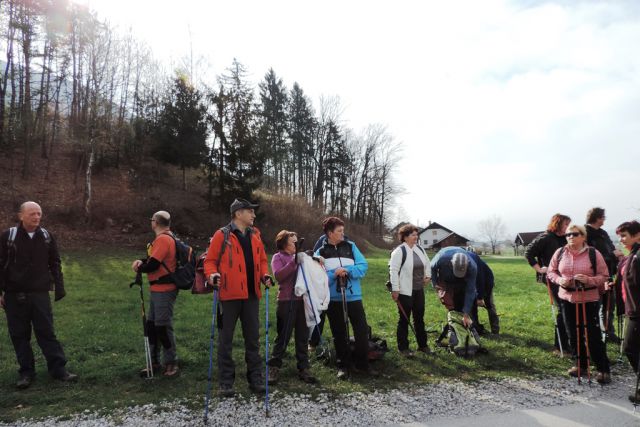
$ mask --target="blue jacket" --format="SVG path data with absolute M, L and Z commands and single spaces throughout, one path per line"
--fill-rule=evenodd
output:
M 465 283 L 465 294 L 463 312 L 469 314 L 476 298 L 476 281 L 478 268 L 470 253 L 463 249 L 458 247 L 447 247 L 440 250 L 431 261 L 431 274 L 433 286 L 442 282 L 447 285 L 461 283 Z M 451 260 L 456 253 L 461 253 L 468 257 L 468 265 L 466 275 L 462 278 L 457 278 L 453 273 L 453 266 Z
M 330 301 L 341 301 L 341 292 L 337 285 L 337 280 L 335 274 L 336 269 L 342 267 L 348 272 L 347 286 L 345 295 L 348 302 L 362 300 L 361 280 L 365 275 L 368 269 L 368 263 L 362 254 L 353 242 L 345 240 L 336 245 L 332 245 L 327 241 L 315 253 L 316 256 L 321 255 L 325 260 L 325 268 L 329 279 Z
M 477 298 L 480 299 L 486 299 L 492 291 L 494 286 L 494 276 L 490 267 L 476 254 L 472 252 L 469 252 L 469 255 L 476 263 L 478 271 L 477 272 L 476 284 Z

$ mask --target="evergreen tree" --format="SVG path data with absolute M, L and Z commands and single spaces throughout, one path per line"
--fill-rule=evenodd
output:
M 202 102 L 202 94 L 191 86 L 185 76 L 177 76 L 161 110 L 157 128 L 157 144 L 154 151 L 155 156 L 162 161 L 179 166 L 183 173 L 183 190 L 186 190 L 186 168 L 198 167 L 203 161 L 208 152 L 206 142 L 208 132 L 206 107 Z

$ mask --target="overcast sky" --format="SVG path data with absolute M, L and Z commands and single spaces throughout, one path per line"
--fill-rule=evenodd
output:
M 345 124 L 356 131 L 371 123 L 383 123 L 404 149 L 398 177 L 407 192 L 398 201 L 406 220 L 423 225 L 434 220 L 470 238 L 479 237 L 477 222 L 496 213 L 505 220 L 510 237 L 518 232 L 543 230 L 553 213 L 562 212 L 582 223 L 589 207 L 602 205 L 607 211 L 606 229 L 613 230 L 620 222 L 640 216 L 639 178 L 640 90 L 640 2 L 634 1 L 365 1 L 345 0 L 301 1 L 81 0 L 99 12 L 99 16 L 124 27 L 131 24 L 137 37 L 152 46 L 157 57 L 175 63 L 188 53 L 191 39 L 195 56 L 206 57 L 212 77 L 225 71 L 235 57 L 247 67 L 256 85 L 271 66 L 290 88 L 296 80 L 318 106 L 319 95 L 338 95 L 345 108 Z

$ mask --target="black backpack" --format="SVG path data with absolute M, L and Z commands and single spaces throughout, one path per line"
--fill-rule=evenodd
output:
M 176 267 L 175 271 L 169 273 L 173 283 L 174 283 L 179 290 L 190 290 L 193 286 L 195 280 L 196 266 L 196 253 L 192 248 L 181 240 L 177 239 L 173 234 L 168 234 L 174 239 L 176 250 Z M 169 271 L 169 269 L 164 262 L 160 262 L 167 271 Z

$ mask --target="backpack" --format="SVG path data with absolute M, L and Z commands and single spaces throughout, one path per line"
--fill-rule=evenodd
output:
M 204 272 L 204 261 L 206 258 L 208 250 L 197 258 L 195 269 L 195 278 L 194 285 L 192 289 L 192 294 L 207 294 L 213 292 L 213 287 L 206 286 L 207 279 Z M 218 266 L 220 265 L 221 259 L 225 251 L 227 246 L 230 246 L 229 237 L 231 231 L 229 226 L 225 226 L 219 229 L 223 234 L 224 238 L 216 264 Z M 230 263 L 231 261 L 231 251 L 230 253 Z
M 14 226 L 9 228 L 9 234 L 7 240 L 7 256 L 5 264 L 3 267 L 5 269 L 9 266 L 10 260 L 13 255 L 15 260 L 16 251 L 15 240 L 17 235 L 18 227 Z M 49 248 L 51 241 L 51 237 L 48 231 L 44 227 L 39 227 L 42 232 L 47 246 Z
M 588 248 L 589 254 L 589 258 L 594 275 L 598 274 L 597 273 L 596 255 L 595 251 L 596 251 L 594 247 L 589 246 Z M 565 248 L 565 246 L 562 246 L 558 255 L 557 263 L 559 264 L 563 256 Z
M 487 352 L 479 344 L 480 338 L 476 330 L 473 326 L 469 328 L 465 327 L 462 321 L 463 313 L 455 311 L 449 311 L 447 315 L 447 321 L 440 336 L 436 342 L 437 346 L 448 347 L 449 351 L 460 357 L 471 357 L 478 353 Z M 445 336 L 447 339 L 447 344 L 441 344 Z
M 192 288 L 195 280 L 196 266 L 196 255 L 194 250 L 188 245 L 181 240 L 177 239 L 173 234 L 168 234 L 174 239 L 176 251 L 176 267 L 175 271 L 169 273 L 170 276 L 173 282 L 179 290 L 188 290 Z M 167 271 L 169 271 L 169 269 L 164 262 L 160 262 Z
M 381 360 L 386 352 L 388 352 L 388 348 L 386 340 L 376 336 L 372 336 L 372 330 L 370 326 L 367 326 L 368 330 L 368 347 L 367 356 L 369 361 Z M 355 337 L 349 337 L 349 348 L 351 353 L 355 352 Z
M 398 246 L 401 248 L 402 253 L 402 257 L 400 269 L 399 268 L 398 275 L 399 275 L 406 261 L 407 256 L 407 252 L 405 247 L 402 244 Z M 385 285 L 388 291 L 391 292 L 392 290 L 392 285 L 390 279 L 390 271 L 389 273 L 389 277 Z M 417 246 L 423 253 L 424 255 L 424 250 L 421 246 L 417 245 Z

